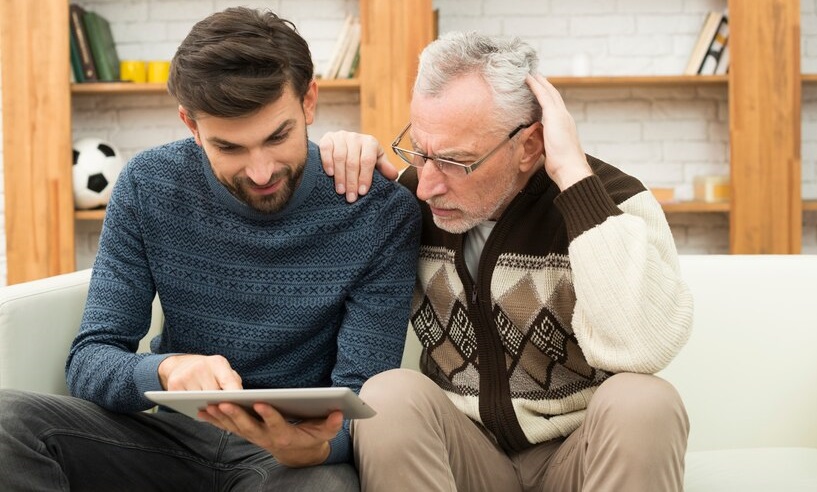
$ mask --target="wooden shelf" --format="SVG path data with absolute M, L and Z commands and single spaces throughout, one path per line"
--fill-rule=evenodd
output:
M 705 213 L 730 212 L 730 202 L 714 202 L 692 201 L 681 201 L 677 202 L 670 202 L 660 203 L 665 213 Z
M 803 200 L 802 203 L 802 207 L 803 211 L 817 211 L 817 200 Z
M 640 86 L 667 86 L 690 85 L 721 85 L 726 87 L 729 77 L 725 75 L 709 75 L 705 76 L 697 75 L 656 75 L 654 76 L 591 76 L 587 77 L 557 76 L 548 77 L 549 81 L 557 87 L 617 87 Z
M 728 202 L 723 202 L 713 203 L 697 201 L 686 201 L 682 202 L 672 202 L 662 203 L 661 205 L 665 213 L 708 213 L 729 212 L 730 206 Z M 104 219 L 105 213 L 105 209 L 95 209 L 93 210 L 76 210 L 74 213 L 76 220 L 96 221 L 100 221 Z M 803 202 L 803 210 L 817 210 L 817 201 Z
M 813 83 L 817 82 L 817 74 L 802 74 L 801 77 L 802 82 L 807 83 Z
M 71 92 L 75 95 L 80 95 L 84 94 L 93 95 L 116 94 L 167 94 L 167 86 L 163 83 L 142 83 L 120 82 L 104 82 L 100 83 L 77 83 L 71 84 Z M 318 86 L 320 90 L 343 91 L 353 92 L 360 90 L 360 83 L 359 79 L 342 79 L 324 80 L 318 79 Z
M 337 79 L 327 80 L 317 79 L 319 89 L 325 90 L 342 91 L 359 91 L 361 85 L 359 79 L 356 78 L 352 79 Z
M 728 77 L 724 75 L 715 76 L 677 75 L 660 75 L 656 76 L 592 76 L 588 77 L 554 76 L 548 78 L 554 85 L 562 87 L 606 87 L 653 86 L 702 85 L 721 85 L 726 86 Z M 166 84 L 159 83 L 103 82 L 101 83 L 75 83 L 71 85 L 71 94 L 91 94 L 96 95 L 112 93 L 119 94 L 167 94 Z M 358 91 L 360 87 L 360 79 L 340 79 L 326 80 L 318 79 L 318 85 L 321 90 L 344 91 Z M 817 74 L 803 75 L 803 81 L 817 81 Z
M 106 210 L 104 209 L 95 209 L 91 210 L 74 210 L 74 216 L 76 220 L 95 221 L 100 221 L 104 219 Z

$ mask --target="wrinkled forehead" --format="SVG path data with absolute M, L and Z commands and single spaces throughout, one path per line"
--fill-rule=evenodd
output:
M 474 142 L 500 131 L 492 94 L 486 83 L 478 77 L 465 77 L 451 82 L 441 93 L 432 96 L 420 93 L 414 94 L 410 107 L 410 117 L 411 127 L 408 133 L 413 142 L 426 150 L 452 148 L 472 147 Z

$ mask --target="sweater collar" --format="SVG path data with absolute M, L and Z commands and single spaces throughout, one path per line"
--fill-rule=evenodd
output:
M 286 216 L 303 204 L 314 188 L 317 180 L 318 173 L 321 168 L 320 153 L 317 145 L 311 141 L 307 141 L 308 148 L 307 159 L 302 177 L 299 185 L 284 208 L 272 214 L 259 212 L 237 198 L 216 178 L 206 154 L 201 149 L 202 168 L 208 184 L 216 199 L 233 213 L 253 220 L 274 221 Z

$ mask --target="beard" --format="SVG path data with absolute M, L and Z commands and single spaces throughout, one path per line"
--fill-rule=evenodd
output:
M 220 181 L 229 190 L 232 195 L 256 211 L 266 214 L 273 214 L 283 209 L 289 201 L 300 183 L 306 164 L 308 156 L 308 143 L 304 148 L 303 156 L 295 166 L 285 166 L 271 175 L 267 183 L 260 187 L 266 187 L 282 179 L 280 190 L 268 195 L 259 195 L 252 192 L 252 188 L 259 188 L 253 181 L 246 177 L 235 176 L 230 182 Z
M 452 234 L 463 234 L 479 224 L 487 220 L 497 220 L 501 214 L 510 202 L 512 197 L 517 193 L 517 187 L 514 176 L 509 173 L 503 173 L 497 180 L 485 199 L 470 210 L 449 202 L 442 198 L 435 197 L 425 201 L 432 207 L 447 209 L 456 209 L 460 211 L 461 217 L 448 219 L 432 215 L 434 224 L 441 229 Z
M 305 162 L 294 168 L 285 168 L 273 174 L 264 187 L 283 179 L 280 189 L 276 192 L 269 195 L 254 195 L 250 190 L 257 186 L 248 178 L 234 177 L 231 184 L 226 186 L 234 196 L 256 211 L 267 214 L 273 214 L 284 208 L 291 198 L 301 179 L 305 166 Z

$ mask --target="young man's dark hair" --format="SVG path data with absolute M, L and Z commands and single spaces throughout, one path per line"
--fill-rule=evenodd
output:
M 193 117 L 201 112 L 220 117 L 234 117 L 246 115 L 279 98 L 288 83 L 301 99 L 307 92 L 313 77 L 314 68 L 308 44 L 298 33 L 294 25 L 272 12 L 237 7 L 227 9 L 198 22 L 179 46 L 171 64 L 168 86 L 169 91 Z

